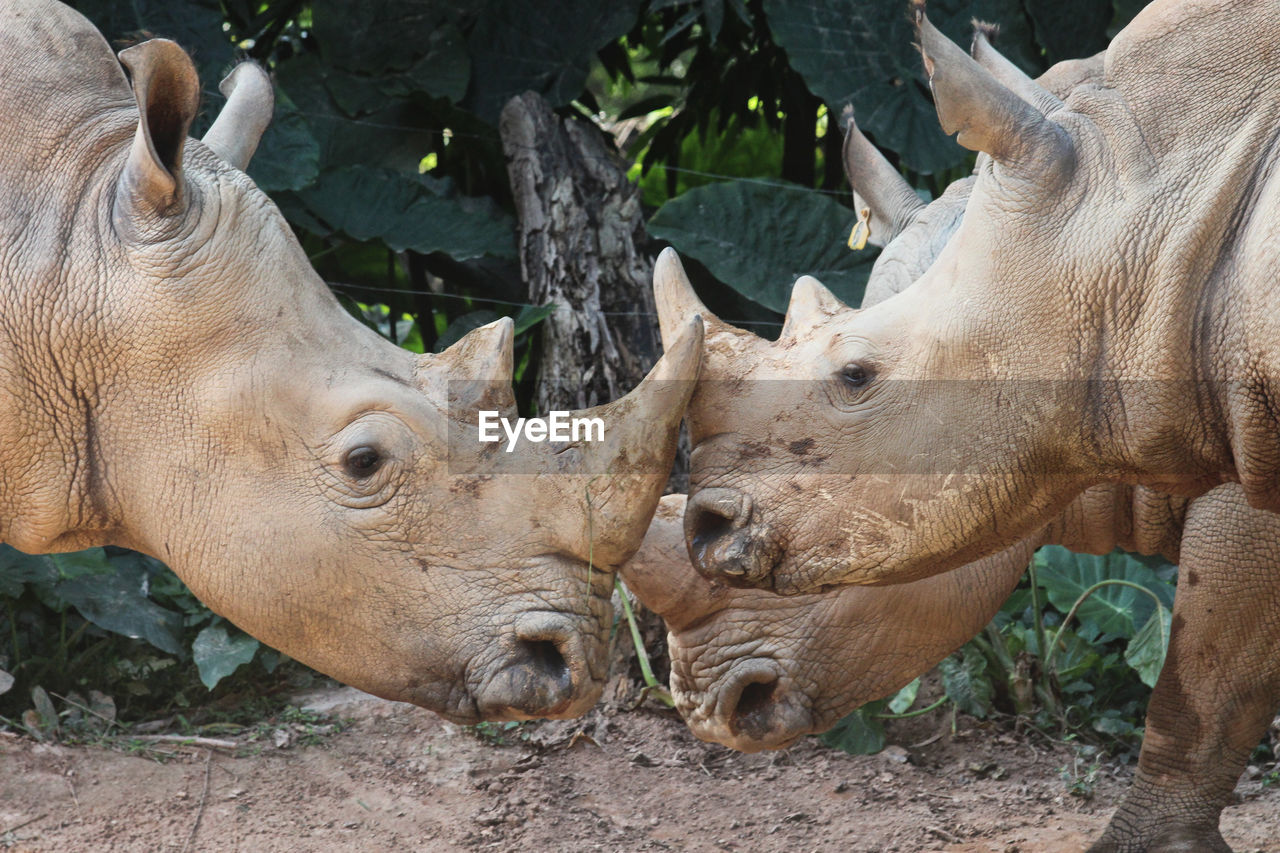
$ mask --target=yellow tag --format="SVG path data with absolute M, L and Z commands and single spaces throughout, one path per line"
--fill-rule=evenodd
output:
M 869 221 L 870 217 L 870 208 L 862 208 L 858 213 L 858 218 L 851 231 L 847 244 L 850 249 L 856 251 L 864 249 L 867 243 L 870 233 Z

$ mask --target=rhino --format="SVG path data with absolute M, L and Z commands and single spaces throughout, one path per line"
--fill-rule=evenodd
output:
M 240 65 L 223 85 L 229 102 L 202 141 L 187 137 L 199 104 L 199 82 L 192 61 L 176 43 L 158 38 L 115 53 L 85 17 L 53 0 L 8 0 L 0 10 L 0 98 L 10 141 L 0 152 L 0 287 L 5 301 L 0 328 L 0 540 L 30 553 L 112 544 L 142 551 L 166 562 L 203 602 L 264 642 L 343 682 L 384 697 L 413 702 L 459 722 L 580 714 L 596 700 L 606 673 L 612 572 L 638 547 L 670 470 L 682 410 L 700 361 L 701 329 L 694 323 L 631 395 L 576 415 L 602 419 L 603 441 L 525 444 L 512 453 L 476 440 L 479 410 L 512 412 L 512 324 L 508 318 L 476 330 L 440 354 L 416 355 L 392 345 L 348 315 L 317 275 L 282 215 L 243 171 L 271 112 L 271 81 L 255 64 Z
M 672 691 L 680 712 L 698 737 L 745 751 L 784 748 L 805 734 L 827 730 L 852 709 L 898 690 L 986 626 L 1019 581 L 1035 548 L 1056 543 L 1084 553 L 1105 554 L 1118 547 L 1181 564 L 1168 657 L 1149 704 L 1144 741 L 1134 783 L 1090 853 L 1153 851 L 1230 851 L 1217 826 L 1241 772 L 1280 704 L 1280 636 L 1270 619 L 1280 602 L 1280 516 L 1250 506 L 1240 484 L 1224 484 L 1195 499 L 1124 484 L 1102 484 L 1086 490 L 1050 524 L 1005 550 L 950 572 L 903 584 L 875 587 L 847 586 L 824 593 L 778 596 L 766 590 L 732 588 L 703 578 L 689 566 L 683 531 L 684 496 L 664 497 L 641 549 L 623 571 L 627 586 L 668 623 Z M 931 265 L 962 221 L 974 178 L 958 180 L 927 207 L 853 123 L 846 136 L 845 163 L 859 208 L 866 210 L 883 247 L 867 285 L 864 307 L 903 291 Z M 1059 95 L 1102 78 L 1103 56 L 1057 64 L 1037 82 Z M 982 29 L 974 43 L 975 54 L 991 59 Z
M 1280 33 L 1280 6 L 1261 0 L 1156 0 L 1108 46 L 1102 82 L 1076 86 L 1064 100 L 1026 77 L 988 45 L 974 58 L 936 30 L 915 2 L 919 39 L 942 127 L 981 155 L 961 224 L 911 288 L 859 312 L 850 312 L 812 277 L 797 281 L 781 338 L 772 343 L 708 316 L 703 375 L 687 414 L 694 449 L 686 533 L 697 568 L 725 581 L 793 594 L 835 585 L 901 583 L 955 568 L 1015 543 L 1049 522 L 1085 489 L 1105 481 L 1135 484 L 1191 497 L 1225 482 L 1240 482 L 1252 507 L 1280 510 L 1280 426 L 1276 421 L 1280 292 L 1274 285 L 1280 222 L 1262 214 L 1280 200 L 1275 129 L 1280 123 L 1280 89 L 1256 84 L 1271 77 Z M 655 280 L 659 311 L 671 332 L 702 307 L 669 257 Z

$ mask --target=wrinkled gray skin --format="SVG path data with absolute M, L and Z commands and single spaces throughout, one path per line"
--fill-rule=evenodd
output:
M 1049 522 L 1086 488 L 1102 482 L 1127 482 L 1194 497 L 1225 481 L 1240 481 L 1252 506 L 1280 510 L 1280 432 L 1273 378 L 1280 374 L 1280 290 L 1275 287 L 1280 220 L 1265 214 L 1280 205 L 1275 128 L 1280 125 L 1280 88 L 1257 83 L 1275 77 L 1280 7 L 1264 0 L 1155 0 L 1108 47 L 1102 83 L 1077 86 L 1064 101 L 1032 83 L 1006 83 L 936 31 L 920 13 L 920 40 L 943 128 L 982 154 L 962 223 L 930 266 L 901 294 L 851 313 L 811 278 L 798 281 L 781 340 L 768 342 L 709 317 L 703 377 L 688 412 L 693 451 L 687 534 L 697 567 L 722 581 L 796 594 L 839 584 L 898 583 L 949 570 L 1013 544 Z M 669 324 L 703 309 L 668 262 L 657 280 L 659 312 Z
M 1091 853 L 1229 850 L 1218 831 L 1218 820 L 1246 763 L 1280 703 L 1280 516 L 1249 506 L 1240 485 L 1223 485 L 1194 500 L 1130 486 L 1109 484 L 1090 488 L 1049 525 L 1008 550 L 950 572 L 907 584 L 781 597 L 764 591 L 727 587 L 700 577 L 688 564 L 682 528 L 684 496 L 664 497 L 640 551 L 624 569 L 626 584 L 668 622 L 673 692 L 679 709 L 697 736 L 746 751 L 786 747 L 804 734 L 825 731 L 853 708 L 896 691 L 981 630 L 1015 587 L 1036 547 L 1058 543 L 1080 552 L 1103 554 L 1119 547 L 1181 563 L 1168 660 L 1149 704 L 1144 745 L 1133 787 Z M 867 287 L 864 305 L 874 304 L 904 290 L 928 268 L 960 224 L 974 180 L 960 180 L 926 208 L 854 127 L 846 144 L 847 167 L 861 207 L 871 212 L 872 236 L 886 243 Z M 1057 64 L 1039 82 L 1059 96 L 1102 76 L 1102 57 Z M 989 45 L 978 42 L 974 53 L 989 62 Z
M 317 276 L 281 214 L 242 171 L 271 112 L 270 83 L 256 66 L 243 66 L 224 84 L 232 97 L 204 142 L 186 138 L 200 86 L 189 58 L 172 41 L 152 40 L 116 55 L 81 15 L 51 0 L 8 0 L 0 10 L 0 97 L 7 134 L 0 156 L 0 466 L 0 539 L 30 553 L 112 544 L 138 549 L 166 561 L 205 603 L 260 639 L 332 676 L 382 696 L 414 702 L 459 721 L 576 715 L 594 703 L 606 674 L 611 584 L 608 574 L 637 548 L 669 471 L 680 414 L 699 361 L 701 329 L 695 326 L 633 394 L 588 413 L 606 419 L 606 441 L 580 445 L 540 444 L 513 455 L 475 440 L 477 408 L 511 409 L 511 324 L 509 319 L 475 331 L 442 355 L 417 356 L 392 345 L 349 317 Z

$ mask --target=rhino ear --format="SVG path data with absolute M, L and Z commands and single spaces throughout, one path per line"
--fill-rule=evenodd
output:
M 124 214 L 136 228 L 140 223 L 156 217 L 169 217 L 183 211 L 187 202 L 182 169 L 183 152 L 188 130 L 197 110 L 199 98 L 198 75 L 188 55 L 174 42 L 164 39 L 153 39 L 122 51 L 118 57 L 129 73 L 139 112 L 139 123 L 118 188 L 118 212 Z M 143 233 L 153 230 L 144 227 Z
M 849 310 L 847 306 L 817 279 L 807 275 L 799 278 L 794 284 L 781 335 L 782 339 L 794 338 L 805 330 L 820 325 L 839 312 Z
M 1071 143 L 1065 131 L 1016 93 L 1000 83 L 993 75 L 932 25 L 924 12 L 925 0 L 912 0 L 921 53 L 942 128 L 948 134 L 957 134 L 957 142 L 971 150 L 987 153 L 1000 165 L 1032 177 L 1055 166 L 1069 162 Z
M 247 61 L 237 65 L 221 83 L 219 89 L 228 100 L 216 119 L 201 140 L 225 161 L 239 170 L 245 170 L 264 133 L 272 118 L 274 106 L 274 92 L 267 71 L 255 62 Z
M 974 20 L 974 37 L 969 50 L 976 62 L 990 73 L 994 79 L 1046 116 L 1064 107 L 1062 101 L 1051 92 L 1037 83 L 995 48 L 993 42 L 999 31 L 998 26 Z
M 503 318 L 473 330 L 438 355 L 424 357 L 443 367 L 449 391 L 448 395 L 450 411 L 460 414 L 478 409 L 508 411 L 514 409 L 516 405 L 512 388 L 514 349 L 514 323 L 510 317 Z
M 852 110 L 844 112 L 846 134 L 843 146 L 843 158 L 846 175 L 854 192 L 856 210 L 869 209 L 871 214 L 870 241 L 879 246 L 887 245 L 908 225 L 926 205 L 898 171 L 858 128 Z

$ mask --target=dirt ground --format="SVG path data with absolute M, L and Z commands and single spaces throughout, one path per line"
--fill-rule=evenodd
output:
M 1088 800 L 1071 794 L 1062 773 L 1073 766 L 1073 752 L 961 717 L 955 736 L 946 716 L 890 731 L 898 745 L 870 758 L 843 755 L 810 739 L 785 752 L 745 755 L 695 740 L 673 714 L 646 709 L 570 722 L 529 724 L 497 734 L 509 742 L 499 745 L 418 709 L 335 688 L 298 700 L 351 721 L 347 728 L 306 746 L 287 732 L 270 737 L 258 753 L 237 757 L 232 751 L 181 746 L 166 761 L 94 747 L 51 745 L 0 732 L 0 847 L 21 851 L 482 851 L 916 851 L 1054 853 L 1082 850 L 1099 833 L 1128 780 L 1124 769 L 1103 769 Z M 1246 778 L 1224 818 L 1224 834 L 1237 851 L 1280 851 L 1280 795 Z

